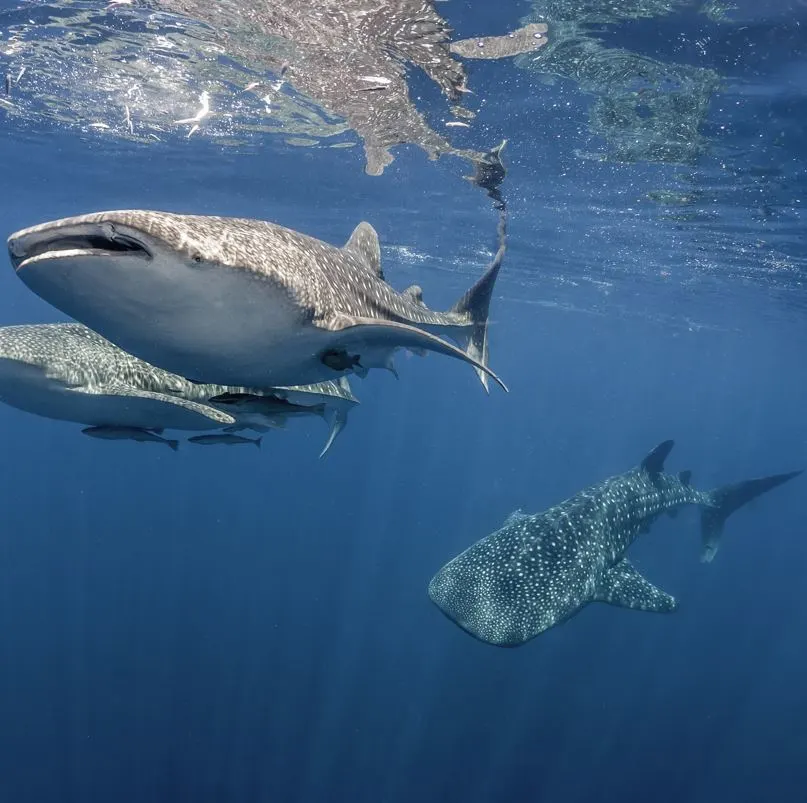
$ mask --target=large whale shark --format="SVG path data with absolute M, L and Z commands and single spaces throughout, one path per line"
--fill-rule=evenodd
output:
M 390 148 L 405 143 L 415 144 L 433 158 L 444 154 L 462 157 L 474 163 L 486 161 L 490 154 L 454 147 L 445 136 L 434 131 L 410 99 L 406 71 L 409 65 L 420 68 L 450 100 L 456 101 L 468 90 L 466 70 L 457 58 L 498 59 L 534 51 L 547 43 L 547 25 L 536 21 L 504 35 L 451 41 L 451 29 L 430 0 L 268 0 L 246 3 L 241 0 L 155 0 L 149 5 L 205 24 L 230 57 L 245 64 L 265 66 L 332 115 L 343 117 L 364 143 L 367 174 L 378 176 L 393 159 Z M 251 90 L 270 95 L 278 90 L 277 82 L 256 83 Z
M 664 462 L 674 443 L 668 440 L 654 449 L 636 468 L 585 489 L 565 501 L 541 513 L 529 516 L 518 511 L 509 516 L 500 529 L 480 540 L 443 566 L 430 581 L 429 596 L 443 613 L 471 635 L 493 645 L 511 647 L 520 646 L 551 627 L 563 623 L 592 601 L 652 612 L 672 612 L 677 606 L 675 599 L 646 580 L 624 555 L 638 535 L 648 532 L 655 519 L 664 512 L 673 514 L 683 505 L 702 506 L 702 560 L 711 561 L 716 554 L 726 517 L 749 501 L 799 475 L 799 471 L 746 481 L 705 492 L 692 488 L 689 470 L 676 475 L 664 473 Z
M 0 327 L 0 401 L 21 410 L 48 418 L 84 424 L 101 431 L 120 429 L 153 431 L 167 429 L 194 431 L 251 428 L 261 431 L 282 426 L 289 417 L 318 415 L 330 421 L 330 433 L 321 455 L 325 454 L 345 424 L 349 409 L 358 403 L 345 380 L 309 386 L 263 389 L 197 384 L 145 362 L 123 351 L 95 332 L 78 323 L 50 323 Z M 256 406 L 252 409 L 244 409 L 229 402 L 234 397 L 253 399 Z
M 152 364 L 197 382 L 256 387 L 311 384 L 377 368 L 390 368 L 394 350 L 435 351 L 472 364 L 486 389 L 488 375 L 505 387 L 488 366 L 487 310 L 505 250 L 502 220 L 499 249 L 487 271 L 448 312 L 433 311 L 409 293 L 398 293 L 383 279 L 378 235 L 369 223 L 359 223 L 345 246 L 340 248 L 276 224 L 257 220 L 130 210 L 95 213 L 42 224 L 12 234 L 7 243 L 12 263 L 22 281 L 42 298 L 128 352 Z M 443 339 L 450 336 L 461 348 Z

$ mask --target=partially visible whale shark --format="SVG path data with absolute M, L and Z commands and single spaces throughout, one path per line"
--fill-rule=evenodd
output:
M 259 65 L 273 69 L 285 81 L 331 114 L 344 118 L 364 143 L 367 174 L 380 175 L 393 159 L 391 148 L 407 142 L 418 146 L 432 158 L 445 154 L 466 158 L 475 163 L 487 159 L 486 153 L 456 147 L 429 125 L 410 99 L 406 73 L 408 64 L 420 68 L 452 102 L 468 91 L 466 71 L 456 57 L 475 59 L 501 59 L 536 50 L 547 43 L 547 25 L 534 22 L 507 34 L 451 42 L 451 29 L 430 0 L 267 0 L 246 3 L 241 0 L 153 0 L 152 6 L 205 24 L 230 57 L 250 66 Z M 257 84 L 253 89 L 270 97 L 278 85 Z
M 7 243 L 11 260 L 21 280 L 45 300 L 130 353 L 154 365 L 200 383 L 256 387 L 311 384 L 355 373 L 364 376 L 369 368 L 390 368 L 394 351 L 400 348 L 438 352 L 467 362 L 475 368 L 486 390 L 488 376 L 505 387 L 488 365 L 488 313 L 491 296 L 506 248 L 501 221 L 499 250 L 486 272 L 447 313 L 434 311 L 409 293 L 398 293 L 383 279 L 378 235 L 370 224 L 360 222 L 344 247 L 339 248 L 271 222 L 137 210 L 101 212 L 44 223 L 12 234 Z
M 216 385 L 199 385 L 138 359 L 115 346 L 97 333 L 78 323 L 55 323 L 0 327 L 0 401 L 27 412 L 53 419 L 89 425 L 95 437 L 115 438 L 117 431 L 161 431 L 165 429 L 196 431 L 248 427 L 258 428 L 262 431 L 281 425 L 286 418 L 301 415 L 318 415 L 331 420 L 331 430 L 322 454 L 326 452 L 344 426 L 350 407 L 358 403 L 346 382 L 262 390 Z M 223 396 L 246 393 L 263 403 L 261 409 L 244 411 L 216 402 Z
M 480 540 L 443 566 L 430 581 L 429 596 L 445 615 L 471 635 L 492 645 L 512 647 L 521 645 L 555 625 L 563 623 L 592 601 L 652 612 L 672 612 L 677 606 L 675 599 L 646 580 L 624 555 L 637 536 L 648 532 L 655 519 L 664 512 L 674 514 L 683 504 L 702 506 L 702 560 L 711 561 L 716 554 L 726 517 L 749 501 L 799 475 L 799 471 L 746 481 L 707 492 L 693 489 L 689 470 L 676 475 L 664 473 L 664 462 L 674 443 L 668 440 L 651 451 L 638 467 L 578 492 L 575 496 L 541 513 L 529 516 L 519 511 L 512 513 L 497 531 Z
M 191 383 L 127 354 L 85 326 L 74 323 L 58 323 L 8 326 L 0 328 L 0 401 L 22 410 L 52 419 L 70 421 L 90 426 L 150 429 L 207 430 L 235 424 L 237 418 L 224 411 L 199 401 L 183 398 L 182 393 Z

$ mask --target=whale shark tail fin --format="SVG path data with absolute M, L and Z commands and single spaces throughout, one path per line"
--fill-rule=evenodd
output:
M 732 513 L 755 498 L 792 479 L 801 474 L 802 470 L 750 480 L 720 487 L 710 492 L 711 504 L 703 510 L 701 517 L 701 533 L 702 541 L 701 562 L 711 562 L 718 551 L 725 521 Z
M 487 367 L 489 358 L 488 327 L 489 306 L 494 286 L 503 260 L 505 245 L 502 243 L 493 261 L 483 275 L 459 300 L 450 311 L 466 317 L 471 325 L 467 331 L 456 335 L 457 342 L 469 357 Z M 479 368 L 475 368 L 484 389 L 488 391 L 488 375 Z
M 499 211 L 499 220 L 497 228 L 497 250 L 493 260 L 483 275 L 457 302 L 450 311 L 464 317 L 471 323 L 470 331 L 464 336 L 458 336 L 457 340 L 467 355 L 488 368 L 488 322 L 490 302 L 495 284 L 507 249 L 507 217 L 505 207 L 502 205 Z M 475 368 L 485 390 L 488 391 L 488 377 L 482 369 Z

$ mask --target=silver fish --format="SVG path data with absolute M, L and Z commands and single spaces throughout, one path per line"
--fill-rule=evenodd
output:
M 229 433 L 213 434 L 195 436 L 188 438 L 189 442 L 201 445 L 238 445 L 251 444 L 260 449 L 262 437 L 252 439 Z
M 94 426 L 83 429 L 82 432 L 91 437 L 108 440 L 132 440 L 138 442 L 148 442 L 161 443 L 166 445 L 174 451 L 177 451 L 179 447 L 179 441 L 164 438 L 153 432 L 147 430 L 130 427 L 100 426 Z
M 341 377 L 337 382 L 331 381 L 302 386 L 282 386 L 259 392 L 246 389 L 240 393 L 226 393 L 209 399 L 209 403 L 231 412 L 244 424 L 237 424 L 224 429 L 233 433 L 243 428 L 259 431 L 269 431 L 262 426 L 268 421 L 281 424 L 289 417 L 316 414 L 322 416 L 329 424 L 331 430 L 319 456 L 323 457 L 329 450 L 337 437 L 346 425 L 349 411 L 360 402 L 353 394 L 347 377 Z

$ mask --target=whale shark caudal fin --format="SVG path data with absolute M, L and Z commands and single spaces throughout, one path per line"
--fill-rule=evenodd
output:
M 489 352 L 488 335 L 488 318 L 490 301 L 506 250 L 506 234 L 500 229 L 499 248 L 491 264 L 483 275 L 457 302 L 452 308 L 450 312 L 469 317 L 471 328 L 466 338 L 455 336 L 469 359 L 480 366 L 475 369 L 485 390 L 489 392 L 488 375 L 497 378 L 488 369 Z
M 750 480 L 720 487 L 710 492 L 712 505 L 704 509 L 701 514 L 702 562 L 711 562 L 718 551 L 725 521 L 735 511 L 755 498 L 790 480 L 801 474 L 802 470 Z
M 595 590 L 594 600 L 621 607 L 650 612 L 666 613 L 675 611 L 678 606 L 677 601 L 670 595 L 650 583 L 631 565 L 627 559 L 623 559 L 606 572 Z

